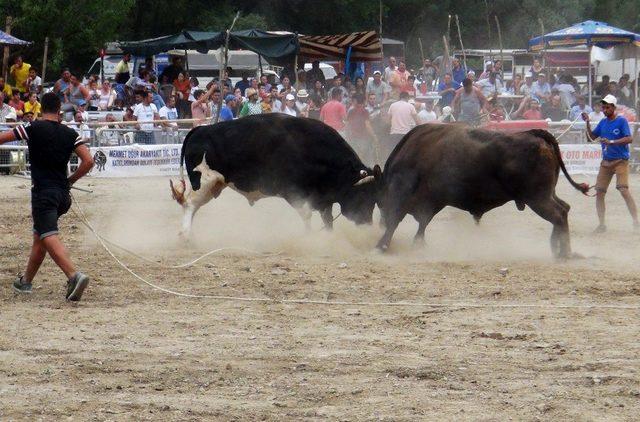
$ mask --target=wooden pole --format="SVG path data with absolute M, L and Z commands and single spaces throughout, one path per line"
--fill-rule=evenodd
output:
M 3 77 L 7 82 L 8 69 L 8 65 L 9 59 L 10 49 L 9 45 L 5 45 L 3 53 L 2 72 Z M 11 16 L 6 16 L 6 23 L 5 32 L 10 36 L 13 21 Z
M 487 0 L 484 0 L 486 16 L 487 28 L 487 32 L 488 40 L 490 55 L 492 58 L 491 30 L 491 28 L 489 16 L 489 8 Z M 483 68 L 483 73 L 485 69 Z M 483 67 L 484 67 L 484 63 L 483 62 Z
M 638 53 L 636 53 L 635 62 L 634 60 L 633 70 L 635 73 L 635 79 L 635 87 L 633 90 L 633 98 L 634 96 L 633 104 L 633 108 L 637 109 L 638 107 Z
M 443 36 L 444 51 L 443 62 L 442 60 L 443 69 L 442 76 L 446 73 L 451 73 L 450 53 L 448 41 L 446 36 Z
M 381 0 L 379 2 L 379 35 L 382 39 L 383 31 L 383 1 Z
M 461 30 L 459 22 L 459 18 L 457 14 L 456 13 L 455 17 L 457 28 L 458 35 L 461 48 L 463 55 L 463 60 L 465 72 L 468 71 L 466 59 L 466 54 L 463 43 L 461 34 Z
M 503 47 L 501 35 L 501 30 L 499 20 L 496 14 L 494 16 L 496 23 L 499 42 L 500 54 L 500 59 L 502 63 L 501 74 L 501 82 L 504 83 L 504 66 Z M 513 62 L 512 64 L 512 76 L 513 74 Z
M 546 43 L 544 39 L 545 31 L 544 24 L 542 18 L 539 17 L 538 19 L 541 29 L 541 35 L 543 46 L 543 54 L 542 59 L 543 57 L 543 62 L 542 64 L 546 74 L 547 78 L 548 81 L 549 79 L 548 70 L 546 67 Z
M 448 17 L 447 27 L 446 38 L 448 44 L 450 44 L 450 31 L 452 16 L 453 15 L 449 14 Z
M 49 38 L 48 35 L 45 39 L 44 44 L 43 61 L 41 74 L 41 78 L 43 85 L 45 82 L 46 72 L 47 68 L 48 56 L 48 50 Z
M 424 54 L 423 45 L 420 37 L 418 37 L 418 39 L 421 55 L 422 61 L 423 67 L 424 65 L 425 56 Z
M 240 11 L 238 11 L 235 16 L 232 23 L 230 28 L 226 32 L 224 50 L 220 52 L 224 55 L 220 61 L 219 78 L 221 95 L 219 100 L 215 118 L 213 123 L 218 123 L 223 101 L 223 92 L 222 85 L 223 73 L 225 69 L 226 71 L 228 60 L 228 50 L 230 35 L 231 32 L 236 23 L 236 22 L 240 15 Z

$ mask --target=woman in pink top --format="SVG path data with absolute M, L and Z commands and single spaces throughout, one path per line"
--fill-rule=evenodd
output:
M 207 103 L 208 97 L 207 93 L 202 90 L 196 90 L 194 93 L 195 102 L 194 100 L 191 104 L 191 108 L 192 118 L 195 119 L 194 126 L 198 126 L 204 124 L 209 116 L 209 112 L 210 108 Z

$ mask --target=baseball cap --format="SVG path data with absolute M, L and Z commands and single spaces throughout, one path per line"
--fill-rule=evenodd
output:
M 617 98 L 614 96 L 610 94 L 607 94 L 600 102 L 600 103 L 605 104 L 610 104 L 614 106 L 617 106 Z
M 229 94 L 225 97 L 225 102 L 227 102 L 227 103 L 236 99 L 235 95 Z
M 294 95 L 290 94 L 287 94 L 285 98 L 287 100 L 295 100 L 295 99 Z
M 11 108 L 11 109 L 8 114 L 6 114 L 5 118 L 6 120 L 10 120 L 14 121 L 17 120 L 17 115 L 15 109 Z
M 381 75 L 381 72 L 378 70 L 377 70 L 373 72 L 373 75 Z
M 77 105 L 82 106 L 86 105 L 86 100 L 82 99 L 81 99 L 77 101 Z

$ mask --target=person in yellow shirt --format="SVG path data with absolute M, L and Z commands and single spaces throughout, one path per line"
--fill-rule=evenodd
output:
M 30 93 L 28 101 L 24 105 L 24 112 L 25 114 L 30 112 L 33 113 L 33 120 L 37 119 L 41 113 L 41 105 L 38 101 L 37 93 Z
M 14 63 L 10 68 L 10 74 L 14 80 L 15 84 L 15 88 L 19 90 L 22 95 L 27 91 L 26 82 L 29 76 L 29 72 L 31 65 L 23 61 L 22 56 L 16 56 Z
M 5 98 L 11 98 L 13 89 L 6 83 L 5 82 L 4 78 L 0 77 L 0 92 L 4 93 Z

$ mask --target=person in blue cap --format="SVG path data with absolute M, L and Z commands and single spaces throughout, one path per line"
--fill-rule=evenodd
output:
M 629 190 L 629 166 L 630 150 L 629 146 L 633 141 L 627 120 L 622 116 L 616 114 L 617 98 L 612 95 L 607 95 L 600 101 L 605 117 L 598 124 L 595 129 L 591 130 L 588 114 L 583 112 L 582 117 L 586 124 L 587 132 L 591 139 L 599 138 L 602 148 L 602 160 L 595 187 L 597 193 L 596 202 L 596 207 L 600 225 L 595 229 L 595 233 L 602 233 L 606 231 L 605 220 L 605 204 L 604 200 L 607 189 L 614 175 L 616 175 L 616 187 L 624 199 L 636 230 L 640 227 L 638 220 L 636 204 Z
M 236 97 L 232 94 L 228 94 L 225 98 L 225 106 L 224 104 L 220 112 L 219 121 L 230 121 L 234 118 L 232 110 L 236 105 Z

